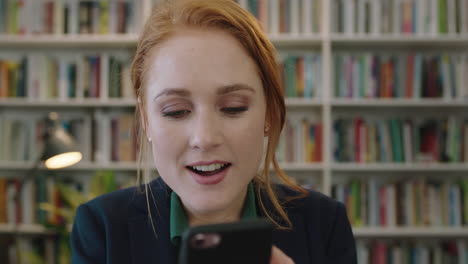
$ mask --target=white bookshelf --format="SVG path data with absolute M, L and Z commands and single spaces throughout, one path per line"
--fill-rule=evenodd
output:
M 288 107 L 295 107 L 293 108 L 302 107 L 311 107 L 315 108 L 324 106 L 323 105 L 323 103 L 320 99 L 314 98 L 310 99 L 304 98 L 288 98 L 285 100 L 287 108 Z
M 105 163 L 87 162 L 81 162 L 77 164 L 66 168 L 64 168 L 59 171 L 87 171 L 104 170 L 127 171 L 135 171 L 138 169 L 138 165 L 134 162 L 109 162 Z M 281 168 L 286 171 L 291 172 L 322 172 L 324 169 L 323 165 L 319 163 L 280 163 Z M 21 161 L 0 161 L 0 170 L 19 170 L 19 171 L 32 169 L 33 165 L 34 165 L 32 161 L 25 162 Z M 45 166 L 42 165 L 37 169 L 42 170 L 46 170 Z
M 0 107 L 25 107 L 33 109 L 36 108 L 53 108 L 57 107 L 62 108 L 110 108 L 131 107 L 135 107 L 136 103 L 136 99 L 114 99 L 110 98 L 106 99 L 93 99 L 89 98 L 81 99 L 67 99 L 63 100 L 51 99 L 42 100 L 26 98 L 27 99 L 19 98 L 8 98 L 10 99 L 0 98 Z M 286 106 L 296 108 L 304 107 L 313 108 L 322 107 L 324 103 L 320 100 L 315 98 L 311 99 L 299 98 L 288 98 L 286 101 Z
M 25 235 L 52 235 L 55 233 L 52 231 L 47 230 L 44 226 L 37 224 L 21 224 L 17 225 L 11 224 L 0 224 L 0 233 L 3 234 Z
M 435 171 L 443 173 L 446 172 L 468 172 L 468 164 L 464 163 L 456 164 L 445 164 L 441 163 L 437 164 L 431 163 L 424 164 L 424 163 L 383 163 L 372 163 L 368 164 L 352 163 L 333 163 L 331 170 L 338 172 L 367 172 L 365 171 L 374 172 L 435 172 Z
M 61 48 L 135 48 L 138 38 L 138 34 L 126 34 L 104 35 L 95 34 L 83 35 L 49 35 L 43 34 L 41 35 L 30 35 L 18 36 L 14 35 L 0 36 L 0 48 L 48 48 L 52 47 Z M 312 35 L 306 36 L 287 34 L 269 34 L 269 38 L 276 47 L 283 48 L 292 48 L 296 49 L 299 47 L 309 49 L 314 48 L 318 48 L 322 45 L 323 39 L 320 35 Z
M 391 110 L 406 111 L 429 108 L 433 111 L 442 112 L 448 109 L 467 114 L 468 100 L 418 99 L 338 99 L 334 97 L 332 63 L 334 53 L 347 49 L 354 50 L 376 49 L 382 47 L 398 50 L 426 48 L 433 50 L 447 50 L 468 47 L 468 35 L 425 36 L 337 34 L 331 32 L 330 17 L 332 7 L 329 1 L 324 1 L 322 7 L 322 15 L 321 33 L 301 34 L 269 34 L 269 38 L 278 49 L 308 51 L 318 52 L 322 58 L 322 97 L 313 99 L 287 98 L 286 103 L 288 110 L 294 111 L 298 109 L 319 116 L 323 126 L 323 143 L 322 162 L 315 164 L 293 163 L 281 163 L 281 167 L 293 176 L 297 173 L 311 173 L 311 178 L 320 175 L 321 190 L 330 196 L 333 183 L 338 174 L 351 174 L 358 175 L 365 172 L 382 173 L 415 173 L 438 172 L 442 178 L 453 173 L 468 173 L 468 163 L 452 164 L 392 163 L 376 164 L 336 163 L 332 158 L 333 131 L 332 124 L 337 113 L 351 111 L 360 111 L 366 113 Z M 99 35 L 80 35 L 72 36 L 50 35 L 28 36 L 0 36 L 0 49 L 15 49 L 13 48 L 46 50 L 61 49 L 88 49 L 117 48 L 128 52 L 134 49 L 138 38 L 136 34 L 103 36 Z M 62 101 L 54 100 L 37 100 L 29 99 L 0 99 L 0 112 L 5 109 L 14 111 L 20 108 L 33 112 L 37 110 L 45 111 L 49 109 L 59 108 L 69 111 L 95 111 L 103 108 L 107 111 L 121 111 L 124 107 L 127 111 L 135 106 L 135 99 L 86 99 Z M 387 238 L 424 237 L 443 238 L 468 237 L 468 227 L 447 228 L 443 227 L 377 228 L 355 228 L 354 232 L 357 238 Z M 128 171 L 133 172 L 138 168 L 134 162 L 109 163 L 83 162 L 64 170 L 69 171 L 91 171 L 103 169 L 123 172 Z M 37 226 L 20 226 L 0 225 L 0 233 L 29 233 L 42 234 L 46 232 Z M 0 171 L 19 171 L 31 169 L 34 162 L 18 162 L 0 161 Z M 145 16 L 149 14 L 151 0 L 144 0 Z
M 468 100 L 456 99 L 403 99 L 399 98 L 395 99 L 359 99 L 361 98 L 345 99 L 340 98 L 338 99 L 332 99 L 331 105 L 334 107 L 392 107 L 417 108 L 468 108 Z
M 82 161 L 75 165 L 65 168 L 64 168 L 59 171 L 90 171 L 90 172 L 98 170 L 128 171 L 136 171 L 138 167 L 136 162 L 108 162 L 104 163 L 90 162 L 86 162 Z M 21 161 L 0 161 L 0 170 L 20 171 L 29 170 L 33 168 L 34 164 L 32 161 L 25 162 Z M 38 169 L 40 170 L 44 170 L 48 169 L 43 165 L 40 165 Z
M 468 44 L 468 35 L 463 36 L 457 35 L 436 36 L 400 35 L 383 35 L 361 34 L 347 35 L 334 33 L 330 35 L 331 44 L 341 47 L 374 46 L 372 47 L 384 46 L 399 47 L 403 46 L 416 47 L 436 47 L 441 48 L 449 46 L 454 47 L 466 47 Z
M 353 231 L 355 237 L 360 238 L 427 238 L 442 238 L 446 239 L 465 238 L 468 236 L 468 229 L 459 227 L 455 228 L 443 227 L 409 227 L 411 228 L 403 227 L 388 227 L 376 228 L 368 227 L 366 228 L 354 228 Z
M 135 107 L 136 100 L 132 99 L 104 99 L 106 100 L 98 99 L 81 99 L 61 100 L 49 99 L 45 100 L 25 99 L 21 99 L 14 98 L 10 99 L 0 99 L 0 107 L 24 107 L 32 109 L 39 108 L 67 108 L 71 109 L 80 108 L 123 108 Z
M 136 46 L 138 35 L 132 34 L 98 35 L 100 34 L 90 35 L 47 35 L 28 35 L 20 36 L 12 35 L 0 36 L 0 48 L 52 48 L 50 47 L 59 48 L 132 48 Z

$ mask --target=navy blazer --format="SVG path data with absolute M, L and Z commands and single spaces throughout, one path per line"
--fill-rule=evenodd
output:
M 72 264 L 110 264 L 177 263 L 177 249 L 170 241 L 170 190 L 160 177 L 149 184 L 154 196 L 154 202 L 150 196 L 151 211 L 156 235 L 149 219 L 146 195 L 138 191 L 135 187 L 114 192 L 101 196 L 80 206 L 77 211 L 71 237 L 72 257 Z M 310 191 L 307 197 L 286 204 L 286 211 L 293 225 L 293 230 L 274 230 L 272 235 L 274 244 L 294 260 L 296 264 L 353 264 L 357 263 L 355 243 L 344 205 L 318 192 Z M 297 194 L 282 185 L 278 185 L 276 190 L 280 198 Z M 266 203 L 266 208 L 272 208 L 272 204 Z

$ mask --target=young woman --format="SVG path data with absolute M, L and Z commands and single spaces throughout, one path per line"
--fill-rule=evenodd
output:
M 231 0 L 172 0 L 154 9 L 142 32 L 132 67 L 132 81 L 138 98 L 137 109 L 141 157 L 147 157 L 145 148 L 150 147 L 159 178 L 143 185 L 144 191 L 134 188 L 122 190 L 102 196 L 79 207 L 72 233 L 73 264 L 86 263 L 176 263 L 181 234 L 188 226 L 235 221 L 246 218 L 267 217 L 277 226 L 273 233 L 273 245 L 271 263 L 356 263 L 355 242 L 343 205 L 317 192 L 304 190 L 292 183 L 279 167 L 275 159 L 275 151 L 285 119 L 285 105 L 276 65 L 274 48 L 261 30 L 254 17 Z M 271 185 L 269 169 L 271 165 L 283 185 Z

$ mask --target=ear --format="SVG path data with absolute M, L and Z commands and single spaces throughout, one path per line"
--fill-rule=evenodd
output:
M 266 121 L 264 128 L 264 135 L 266 138 L 269 134 L 270 129 L 271 127 L 269 123 L 267 122 Z

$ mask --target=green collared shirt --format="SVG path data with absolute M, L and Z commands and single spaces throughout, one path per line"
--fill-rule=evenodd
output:
M 182 205 L 180 199 L 176 193 L 172 191 L 171 195 L 170 214 L 170 233 L 171 241 L 175 246 L 179 246 L 182 235 L 185 229 L 189 227 L 189 223 Z M 255 198 L 255 194 L 252 182 L 248 186 L 247 194 L 243 210 L 242 209 L 241 219 L 253 219 L 257 218 L 257 211 Z

